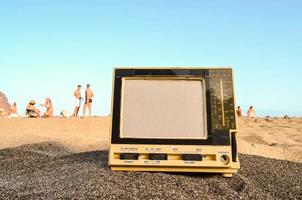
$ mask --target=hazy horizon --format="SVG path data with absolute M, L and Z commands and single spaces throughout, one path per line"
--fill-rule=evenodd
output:
M 39 105 L 48 96 L 52 98 L 56 115 L 66 109 L 72 112 L 74 104 L 73 92 L 78 84 L 83 85 L 83 93 L 86 84 L 90 83 L 95 94 L 93 115 L 110 115 L 111 102 L 112 72 L 113 67 L 146 67 L 150 66 L 171 67 L 198 67 L 209 66 L 234 67 L 236 102 L 246 111 L 251 104 L 255 107 L 257 116 L 284 116 L 282 115 L 302 116 L 301 76 L 302 72 L 302 36 L 302 2 L 294 0 L 288 1 L 234 1 L 230 2 L 214 1 L 203 2 L 199 1 L 140 1 L 136 0 L 116 1 L 68 1 L 49 0 L 41 1 L 34 0 L 22 1 L 0 1 L 0 37 L 0 90 L 6 94 L 10 102 L 17 102 L 20 114 L 24 112 L 26 105 L 30 99 L 35 99 Z

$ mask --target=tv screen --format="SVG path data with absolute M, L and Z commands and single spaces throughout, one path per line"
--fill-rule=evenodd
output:
M 121 99 L 121 110 L 120 133 L 120 138 L 173 139 L 207 139 L 207 126 L 205 88 L 205 84 L 203 79 L 171 79 L 162 77 L 157 79 L 137 78 L 133 79 L 129 78 L 122 78 Z

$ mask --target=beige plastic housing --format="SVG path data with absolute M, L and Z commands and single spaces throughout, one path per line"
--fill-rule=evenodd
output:
M 141 138 L 146 139 L 150 138 L 163 139 L 206 139 L 208 134 L 206 120 L 205 81 L 199 77 L 181 78 L 177 77 L 173 78 L 169 77 L 160 76 L 156 77 L 135 77 L 122 79 L 121 98 L 120 129 L 120 138 Z M 170 172 L 193 172 L 220 173 L 226 177 L 230 177 L 240 169 L 240 161 L 232 162 L 232 146 L 193 145 L 177 144 L 178 145 L 138 144 L 114 144 L 110 143 L 109 150 L 109 165 L 112 170 L 121 171 L 147 171 Z M 182 156 L 185 154 L 202 155 L 202 161 L 184 160 Z M 167 155 L 167 160 L 149 160 L 149 154 L 163 154 Z M 120 159 L 122 154 L 138 154 L 137 160 Z M 237 133 L 237 130 L 228 130 L 232 133 Z M 115 100 L 112 95 L 112 102 Z M 113 75 L 113 83 L 115 76 Z M 110 132 L 112 132 L 112 126 Z

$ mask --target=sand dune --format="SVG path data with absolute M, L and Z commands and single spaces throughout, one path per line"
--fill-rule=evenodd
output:
M 92 117 L 90 118 L 80 118 L 64 119 L 60 118 L 42 119 L 44 118 L 36 119 L 12 119 L 0 118 L 0 149 L 12 147 L 16 147 L 21 145 L 28 144 L 46 142 L 55 142 L 64 146 L 71 151 L 76 152 L 82 152 L 92 150 L 108 149 L 109 129 L 109 117 Z
M 0 149 L 12 147 L 16 147 L 21 145 L 44 142 L 55 142 L 64 146 L 72 152 L 79 152 L 108 149 L 110 117 L 93 117 L 91 118 L 85 118 L 61 119 L 57 118 L 47 119 L 10 119 L 0 118 Z M 256 119 L 238 119 L 238 145 L 240 153 L 258 155 L 273 158 L 298 162 L 302 162 L 302 118 L 285 119 L 281 118 L 273 119 L 258 118 Z
M 108 167 L 108 151 L 109 125 L 110 119 L 106 117 L 95 117 L 97 118 L 73 119 L 0 119 L 0 199 L 128 199 L 267 199 L 302 199 L 302 182 L 301 178 L 302 170 L 301 157 L 301 126 L 302 119 L 278 119 L 272 120 L 259 119 L 253 120 L 243 119 L 239 120 L 239 151 L 246 154 L 239 154 L 242 168 L 230 179 L 223 178 L 216 174 L 157 173 L 137 172 L 113 172 Z M 247 154 L 253 154 L 280 159 L 291 160 L 295 162 L 266 158 Z
M 256 119 L 238 119 L 238 135 L 239 151 L 240 153 L 256 155 L 273 158 L 293 161 L 298 162 L 302 162 L 302 118 L 283 119 L 285 118 L 258 118 Z

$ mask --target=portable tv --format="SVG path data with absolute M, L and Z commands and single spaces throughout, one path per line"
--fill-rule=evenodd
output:
M 237 132 L 236 125 L 232 69 L 228 68 L 114 68 L 111 125 L 111 133 L 109 153 L 109 164 L 112 170 L 133 171 L 189 172 L 197 172 L 220 173 L 226 177 L 231 177 L 240 167 L 237 153 L 236 136 Z

